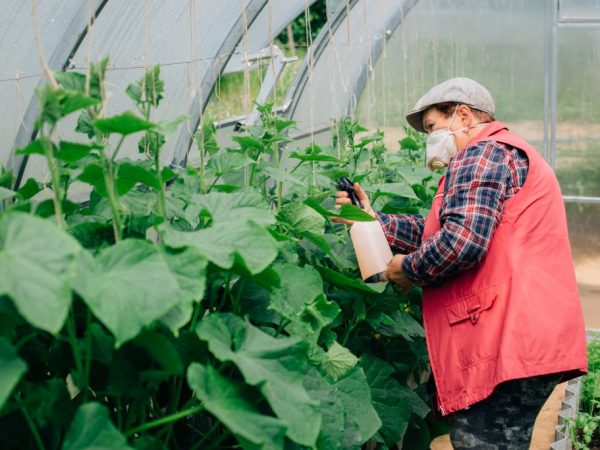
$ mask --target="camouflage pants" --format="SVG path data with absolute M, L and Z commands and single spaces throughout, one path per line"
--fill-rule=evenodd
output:
M 550 394 L 560 379 L 560 374 L 553 374 L 503 382 L 497 386 L 490 397 L 467 408 L 449 415 L 450 425 L 450 439 L 455 450 L 469 449 L 484 450 L 528 450 L 534 423 L 539 412 Z

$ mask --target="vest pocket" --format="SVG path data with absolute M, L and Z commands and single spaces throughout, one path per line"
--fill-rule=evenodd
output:
M 500 293 L 496 284 L 475 291 L 446 303 L 445 308 L 453 342 L 457 351 L 461 366 L 465 368 L 486 360 L 495 359 L 498 355 L 503 320 L 499 316 L 502 312 L 498 306 L 494 307 Z

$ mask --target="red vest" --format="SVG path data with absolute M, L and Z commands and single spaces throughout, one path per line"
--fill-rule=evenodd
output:
M 503 123 L 496 121 L 485 127 L 468 145 L 487 140 L 504 143 L 524 151 L 529 159 L 529 168 L 525 183 L 517 194 L 504 202 L 502 217 L 493 235 L 488 252 L 477 267 L 446 280 L 438 286 L 423 287 L 423 316 L 431 365 L 436 384 L 439 410 L 444 415 L 464 408 L 488 397 L 496 385 L 508 380 L 558 372 L 586 373 L 587 365 L 585 329 L 568 237 L 565 209 L 559 185 L 551 168 L 534 148 L 510 132 Z M 439 213 L 444 194 L 443 177 L 424 229 L 422 242 L 440 230 Z

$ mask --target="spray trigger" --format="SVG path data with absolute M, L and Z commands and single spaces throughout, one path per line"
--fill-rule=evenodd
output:
M 360 200 L 359 200 L 354 188 L 354 183 L 347 177 L 343 176 L 338 179 L 337 186 L 339 190 L 347 192 L 350 199 L 353 205 L 359 206 L 360 208 L 364 208 L 364 207 Z

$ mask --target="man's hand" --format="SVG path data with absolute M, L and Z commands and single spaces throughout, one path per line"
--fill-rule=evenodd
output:
M 405 256 L 398 254 L 393 257 L 388 266 L 384 274 L 384 278 L 388 281 L 392 282 L 400 286 L 405 292 L 409 290 L 414 283 L 409 279 L 405 275 L 402 269 L 402 263 Z
M 354 189 L 357 196 L 365 208 L 363 210 L 375 218 L 377 216 L 371 206 L 370 201 L 366 193 L 362 188 L 359 183 L 354 183 Z M 343 191 L 338 191 L 336 194 L 336 208 L 340 208 L 344 204 L 352 204 L 347 192 Z M 335 217 L 330 218 L 333 222 L 344 223 L 348 225 L 353 225 L 354 221 L 344 219 Z

